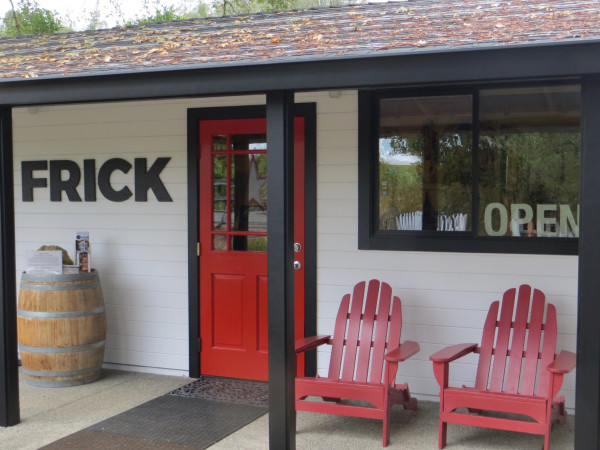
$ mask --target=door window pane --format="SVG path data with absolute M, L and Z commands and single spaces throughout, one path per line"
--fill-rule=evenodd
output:
M 482 90 L 480 94 L 480 132 L 479 143 L 480 177 L 479 188 L 480 202 L 478 235 L 483 236 L 544 237 L 560 237 L 573 238 L 579 236 L 580 124 L 580 86 L 547 86 L 522 88 Z
M 235 251 L 244 251 L 263 252 L 267 252 L 267 236 L 256 236 L 232 236 L 231 241 L 231 249 Z
M 253 231 L 266 232 L 267 218 L 267 181 L 266 154 L 235 154 L 232 158 L 232 197 L 231 214 L 232 224 L 231 229 L 235 231 Z
M 227 157 L 219 155 L 220 156 L 213 156 L 213 230 L 226 230 L 227 216 Z
M 226 136 L 224 135 L 214 135 L 213 138 L 213 151 L 226 151 L 227 149 L 227 145 Z
M 267 179 L 266 134 L 213 135 L 213 232 L 213 250 L 228 251 L 267 251 Z
M 231 136 L 231 150 L 266 150 L 267 148 L 266 134 L 237 134 Z
M 379 230 L 425 230 L 445 232 L 467 231 L 471 230 L 472 188 L 472 95 L 449 95 L 443 96 L 400 98 L 386 98 L 380 100 L 379 145 Z
M 213 245 L 213 250 L 222 251 L 226 251 L 227 249 L 227 239 L 226 235 L 213 235 L 213 240 L 212 247 Z

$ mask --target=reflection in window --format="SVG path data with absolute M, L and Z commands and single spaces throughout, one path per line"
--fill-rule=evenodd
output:
M 224 251 L 266 251 L 267 231 L 267 173 L 266 138 L 265 134 L 239 134 L 226 136 L 216 134 L 213 139 L 213 249 Z
M 500 237 L 534 237 L 575 238 L 579 236 L 580 166 L 580 85 L 548 85 L 544 86 L 501 88 L 473 90 L 474 95 L 451 95 L 379 98 L 377 199 L 379 213 L 376 230 L 427 231 L 448 236 L 448 232 L 463 232 L 463 236 Z M 479 112 L 479 117 L 473 118 L 474 104 Z
M 253 251 L 262 252 L 267 252 L 267 236 L 258 236 L 250 235 L 248 236 L 232 236 L 232 249 L 237 250 Z
M 470 216 L 472 208 L 472 97 L 468 95 L 398 98 L 382 99 L 380 103 L 379 148 L 379 229 L 450 231 L 466 231 L 471 229 Z
M 227 174 L 226 167 L 227 161 L 226 156 L 222 155 L 213 156 L 213 230 L 226 230 L 227 210 Z
M 551 237 L 578 237 L 579 232 L 580 128 L 580 92 L 578 86 L 555 86 L 526 88 L 481 90 L 480 95 L 480 131 L 479 144 L 480 176 L 479 191 L 480 201 L 478 234 L 484 236 Z
M 232 193 L 232 225 L 231 229 L 237 231 L 266 231 L 267 189 L 266 154 L 254 155 L 256 154 L 242 154 L 233 156 L 232 171 L 233 176 Z
M 213 138 L 213 151 L 226 151 L 227 149 L 227 136 L 225 135 L 214 135 Z

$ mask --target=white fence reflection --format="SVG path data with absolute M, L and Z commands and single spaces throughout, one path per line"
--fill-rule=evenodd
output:
M 468 214 L 459 213 L 450 215 L 443 213 L 439 213 L 438 218 L 437 231 L 467 231 Z M 422 211 L 417 211 L 400 214 L 396 219 L 396 228 L 399 230 L 422 230 Z

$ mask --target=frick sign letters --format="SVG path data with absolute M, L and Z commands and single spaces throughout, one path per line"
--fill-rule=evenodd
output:
M 148 170 L 147 163 L 147 158 L 134 158 L 134 194 L 128 185 L 116 190 L 111 183 L 111 176 L 116 170 L 127 174 L 132 167 L 131 163 L 121 158 L 112 158 L 103 163 L 98 170 L 98 176 L 96 181 L 96 161 L 92 159 L 83 160 L 83 171 L 84 201 L 89 202 L 96 202 L 96 185 L 105 198 L 114 202 L 123 202 L 134 196 L 135 202 L 146 202 L 148 198 L 148 190 L 152 190 L 157 200 L 161 202 L 169 202 L 173 201 L 160 178 L 160 174 L 170 160 L 170 157 L 157 158 Z M 34 177 L 34 171 L 45 171 L 49 169 L 50 200 L 54 202 L 61 202 L 63 191 L 71 202 L 81 202 L 82 199 L 77 190 L 81 180 L 81 169 L 76 162 L 68 160 L 56 160 L 26 161 L 21 162 L 22 176 L 22 196 L 24 202 L 32 202 L 34 189 L 48 187 L 48 177 Z

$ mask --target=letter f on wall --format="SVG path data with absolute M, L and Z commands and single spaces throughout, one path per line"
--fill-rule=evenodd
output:
M 33 202 L 33 189 L 37 187 L 47 187 L 47 178 L 33 178 L 33 172 L 37 170 L 48 170 L 48 161 L 21 161 L 22 180 L 22 200 L 25 202 Z

